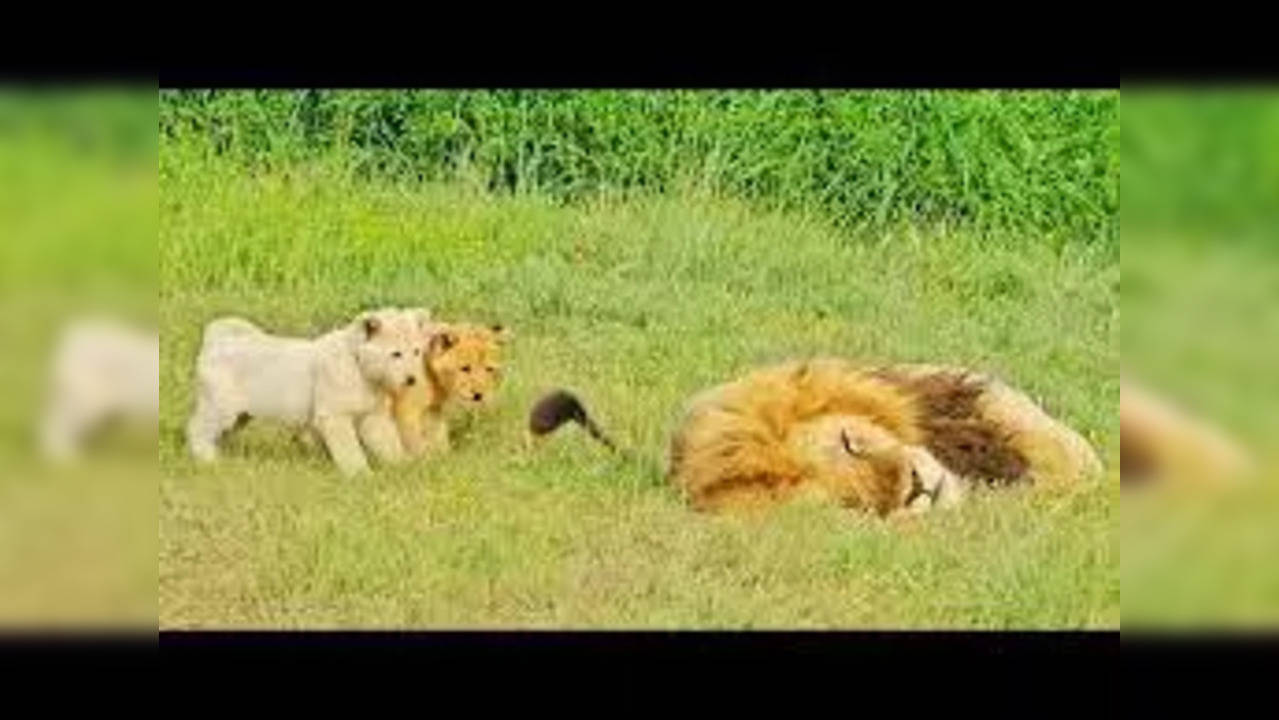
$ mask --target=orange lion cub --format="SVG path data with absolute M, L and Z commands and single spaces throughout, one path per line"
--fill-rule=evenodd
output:
M 446 413 L 450 406 L 470 410 L 485 406 L 492 400 L 499 386 L 502 374 L 501 348 L 511 337 L 511 332 L 501 325 L 484 326 L 464 323 L 435 324 L 429 331 L 427 351 L 424 357 L 425 383 L 404 389 L 394 397 L 393 412 L 405 450 L 410 458 L 447 452 L 451 448 Z

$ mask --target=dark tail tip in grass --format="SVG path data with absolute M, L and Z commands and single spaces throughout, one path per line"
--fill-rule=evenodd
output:
M 564 390 L 556 390 L 546 395 L 533 406 L 529 418 L 529 430 L 536 437 L 548 435 L 567 422 L 575 422 L 582 426 L 593 437 L 611 450 L 618 450 L 614 444 L 590 417 L 581 401 L 572 394 Z

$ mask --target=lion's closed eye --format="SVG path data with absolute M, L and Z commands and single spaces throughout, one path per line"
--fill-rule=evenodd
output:
M 843 450 L 849 455 L 855 457 L 861 455 L 861 449 L 849 436 L 847 431 L 841 430 L 840 434 Z

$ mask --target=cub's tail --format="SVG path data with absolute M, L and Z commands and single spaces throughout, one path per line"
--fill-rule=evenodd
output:
M 546 395 L 533 406 L 529 416 L 529 431 L 536 437 L 549 435 L 567 422 L 575 422 L 583 427 L 589 435 L 614 452 L 621 452 L 612 440 L 608 437 L 591 417 L 579 399 L 570 392 L 563 390 L 556 390 Z

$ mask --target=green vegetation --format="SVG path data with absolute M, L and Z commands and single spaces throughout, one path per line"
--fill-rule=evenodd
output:
M 581 199 L 603 189 L 666 193 L 695 185 L 771 207 L 822 214 L 843 227 L 879 227 L 902 222 L 946 222 L 985 231 L 1009 229 L 1048 239 L 1102 244 L 1118 255 L 1119 97 L 1116 92 L 910 92 L 784 91 L 756 92 L 519 91 L 483 92 L 441 91 L 281 92 L 162 93 L 159 125 L 166 142 L 191 138 L 215 151 L 260 168 L 287 168 L 300 161 L 338 153 L 359 176 L 433 180 L 469 178 L 490 190 L 539 192 L 560 199 Z
M 162 375 L 159 604 L 162 627 L 1118 627 L 1117 479 L 1061 493 L 1015 491 L 980 494 L 958 511 L 901 526 L 822 507 L 794 506 L 761 521 L 710 517 L 688 511 L 660 477 L 666 437 L 689 394 L 763 363 L 816 354 L 968 364 L 1002 374 L 1094 441 L 1110 466 L 1118 465 L 1119 254 L 1115 232 L 1117 95 L 832 93 L 266 94 L 162 96 L 160 235 Z M 223 463 L 202 469 L 187 457 L 181 432 L 192 402 L 192 366 L 204 322 L 234 312 L 279 333 L 319 334 L 372 305 L 428 304 L 440 317 L 502 322 L 515 330 L 502 397 L 490 412 L 462 421 L 453 455 L 344 481 L 321 451 L 296 446 L 282 430 L 261 422 L 228 439 Z M 567 428 L 534 451 L 523 446 L 524 413 L 543 391 L 559 385 L 577 389 L 612 435 L 646 459 L 635 464 L 610 456 L 581 433 Z

